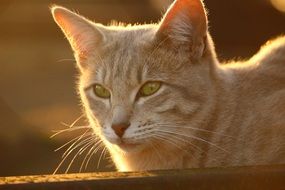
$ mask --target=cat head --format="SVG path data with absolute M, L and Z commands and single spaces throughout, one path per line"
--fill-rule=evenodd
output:
M 56 6 L 52 7 L 52 13 L 55 20 L 66 36 L 70 43 L 74 53 L 80 73 L 79 88 L 80 95 L 89 120 L 95 132 L 110 146 L 115 147 L 120 151 L 132 153 L 148 147 L 154 142 L 167 144 L 167 139 L 173 136 L 175 130 L 183 130 L 182 126 L 190 125 L 194 126 L 196 117 L 201 118 L 200 115 L 208 104 L 211 93 L 210 79 L 211 75 L 211 68 L 215 63 L 215 55 L 207 28 L 207 19 L 203 3 L 199 0 L 176 0 L 170 7 L 162 19 L 158 24 L 127 26 L 105 26 L 91 21 L 62 7 Z M 179 140 L 172 138 L 173 143 Z

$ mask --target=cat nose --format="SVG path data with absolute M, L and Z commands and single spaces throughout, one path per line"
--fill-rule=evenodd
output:
M 119 124 L 114 124 L 113 123 L 112 128 L 115 132 L 117 136 L 121 138 L 124 134 L 126 130 L 130 125 L 129 123 L 121 123 Z

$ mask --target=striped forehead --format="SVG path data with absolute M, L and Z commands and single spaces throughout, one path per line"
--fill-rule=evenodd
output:
M 142 82 L 142 74 L 143 76 L 142 69 L 144 63 L 139 55 L 140 54 L 139 49 L 130 44 L 130 45 L 126 47 L 122 47 L 118 46 L 117 49 L 107 56 L 105 57 L 104 62 L 98 69 L 96 73 L 96 78 L 100 80 L 104 84 L 110 88 L 114 90 L 118 88 L 122 89 L 123 88 L 133 87 L 136 86 Z

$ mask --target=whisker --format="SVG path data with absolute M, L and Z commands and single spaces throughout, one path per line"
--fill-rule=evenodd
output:
M 231 138 L 236 139 L 235 137 L 221 133 L 208 130 L 204 129 L 196 128 L 188 126 L 182 125 L 178 124 L 180 123 L 174 123 L 177 125 L 170 124 L 171 123 L 167 124 L 155 124 L 161 126 L 165 126 L 175 128 L 185 128 L 195 130 L 204 132 L 209 133 L 217 134 L 218 135 L 227 137 Z
M 57 63 L 67 61 L 71 61 L 76 62 L 76 60 L 74 59 L 61 59 L 56 61 Z
M 177 145 L 176 142 L 174 142 L 169 139 L 163 135 L 159 134 L 157 134 L 153 136 L 155 137 L 153 138 L 159 138 L 157 139 L 163 140 L 176 147 L 187 154 L 191 154 L 190 153 L 186 151 Z
M 66 127 L 70 128 L 71 125 L 64 122 L 60 122 L 60 124 Z M 83 127 L 85 125 L 75 125 L 72 127 Z M 88 125 L 88 126 L 85 127 L 92 127 Z
M 88 145 L 93 145 L 95 141 L 96 142 L 95 140 L 94 142 L 95 139 L 96 138 L 92 139 L 88 141 Z M 83 154 L 84 150 L 84 149 L 81 148 L 79 151 L 79 155 Z
M 222 148 L 217 145 L 206 140 L 202 138 L 189 135 L 186 135 L 181 133 L 175 132 L 172 130 L 168 131 L 170 130 L 166 130 L 165 129 L 161 130 L 158 131 L 162 132 L 169 133 L 176 135 L 184 136 L 185 137 L 194 139 L 204 142 L 213 146 L 216 147 L 216 148 L 221 150 L 229 154 L 230 154 L 230 152 Z
M 103 159 L 107 158 L 106 157 L 107 152 L 108 154 L 107 147 L 106 150 L 103 155 Z
M 93 142 L 89 142 L 91 141 L 87 142 L 78 150 L 78 151 L 70 162 L 65 172 L 66 174 L 68 172 L 73 163 L 77 156 L 83 153 L 88 147 L 92 145 Z
M 86 160 L 93 150 L 94 149 L 102 142 L 100 138 L 97 142 L 95 141 L 93 145 L 85 156 L 80 167 L 79 173 L 80 172 L 81 172 L 83 167 Z M 87 169 L 87 165 L 85 165 L 85 171 Z
M 198 159 L 197 156 L 198 155 L 194 156 L 196 155 L 194 154 L 189 153 L 191 152 L 185 151 L 185 149 L 180 148 L 177 144 L 176 146 L 177 142 L 173 143 L 175 142 L 171 143 L 171 144 L 175 146 L 184 152 L 192 157 L 195 157 L 197 159 Z M 162 134 L 161 135 L 159 134 L 157 135 L 163 136 L 161 137 L 165 136 L 164 139 L 164 141 L 168 141 L 166 140 L 170 141 L 167 137 L 167 136 L 172 138 L 175 137 L 176 137 L 176 136 L 172 134 L 167 134 L 166 133 Z M 199 147 L 195 145 L 196 146 L 191 148 L 195 148 L 201 151 L 202 154 L 207 154 L 206 151 L 203 150 Z M 221 162 L 217 159 L 215 158 L 209 158 L 212 160 L 218 163 Z M 191 144 L 192 146 L 195 144 Z M 161 140 L 163 140 L 162 138 Z
M 82 119 L 85 115 L 84 114 L 80 115 L 76 120 L 75 118 L 75 121 L 68 127 L 73 128 L 71 127 L 75 126 L 76 123 Z
M 202 155 L 203 154 L 207 154 L 207 152 L 202 149 L 198 146 L 194 144 L 183 139 L 171 134 L 165 134 L 167 133 L 163 134 L 172 138 L 176 138 L 176 139 L 184 142 L 190 144 L 191 148 L 195 148 L 193 149 L 200 151 Z M 215 158 L 210 158 L 210 159 L 216 161 L 214 162 L 220 163 L 218 162 L 220 161 Z M 191 154 L 191 157 L 195 156 L 193 155 L 195 154 Z
M 56 174 L 59 169 L 64 162 L 67 158 L 73 151 L 74 150 L 76 149 L 74 148 L 71 149 L 71 147 L 72 147 L 78 142 L 79 142 L 80 139 L 84 136 L 87 131 L 82 135 L 81 134 L 80 138 L 77 139 L 64 153 L 62 157 L 62 159 L 60 163 L 59 163 L 57 167 L 53 173 L 54 174 Z M 77 149 L 78 145 L 78 143 L 76 146 Z M 79 144 L 82 143 L 81 141 Z
M 100 163 L 103 155 L 106 150 L 106 147 L 104 147 L 100 155 L 99 160 L 97 164 L 97 169 L 99 169 Z
M 99 149 L 104 147 L 104 146 L 101 142 L 103 141 L 100 141 L 100 142 L 96 148 L 94 148 L 94 149 L 90 155 L 87 161 L 85 166 L 85 170 L 86 170 L 93 155 L 97 153 Z
M 159 152 L 159 148 L 158 150 L 157 147 L 156 147 L 154 142 L 151 142 L 151 144 L 153 148 L 155 151 L 155 152 L 159 159 L 160 160 L 162 161 L 165 160 L 163 157 L 162 158 Z
M 81 139 L 77 140 L 77 143 L 75 143 L 72 145 L 64 152 L 63 157 L 69 152 L 72 151 L 83 144 L 87 141 L 88 141 L 94 138 L 93 136 L 89 137 L 90 135 L 91 134 L 88 135 L 84 137 L 85 139 L 84 140 L 82 139 L 82 141 L 80 141 Z
M 50 137 L 50 138 L 54 138 L 54 137 L 59 135 L 60 134 L 64 133 L 65 132 L 69 132 L 81 129 L 91 129 L 91 127 L 89 126 L 79 126 L 77 127 L 69 128 L 61 130 L 56 131 L 52 131 L 56 133 L 51 136 Z
M 72 159 L 67 168 L 65 172 L 66 173 L 68 172 L 73 163 L 77 156 L 82 154 L 88 147 L 92 145 L 91 141 L 94 139 L 94 133 L 91 127 L 89 126 L 75 126 L 78 121 L 84 117 L 84 113 L 77 118 L 69 125 L 65 123 L 61 123 L 64 125 L 69 128 L 61 130 L 55 131 L 54 130 L 55 133 L 49 138 L 52 138 L 60 134 L 67 132 L 71 132 L 76 130 L 85 129 L 86 129 L 83 134 L 78 135 L 78 136 L 70 140 L 55 150 L 56 151 L 60 150 L 69 145 L 71 145 L 65 151 L 62 156 L 62 159 L 55 170 L 54 169 L 53 175 L 54 173 L 55 175 L 62 165 L 73 151 L 82 146 L 75 155 Z
M 181 137 L 170 134 L 165 133 L 164 135 L 171 136 L 169 137 L 174 138 L 178 140 L 188 144 L 192 146 L 194 148 L 200 151 L 201 152 L 205 153 L 205 151 L 203 150 L 198 146 L 190 142 L 185 140 L 186 139 L 181 138 Z
M 54 150 L 56 152 L 67 146 L 69 144 L 75 141 L 79 138 L 80 138 L 80 136 L 76 136 L 76 137 L 70 140 L 58 148 Z

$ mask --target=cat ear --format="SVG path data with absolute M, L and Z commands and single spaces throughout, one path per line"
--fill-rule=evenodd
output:
M 198 41 L 202 40 L 207 34 L 207 18 L 203 3 L 199 0 L 176 0 L 169 8 L 162 20 L 159 27 L 157 34 L 158 36 L 162 36 L 163 38 L 168 37 L 171 41 L 179 43 L 195 43 L 198 39 Z M 196 44 L 191 44 L 194 45 Z
M 52 6 L 51 9 L 52 14 L 55 21 L 62 30 L 65 35 L 70 43 L 71 46 L 75 54 L 75 57 L 80 68 L 84 68 L 86 59 L 98 45 L 103 39 L 103 35 L 95 25 L 94 23 L 83 17 L 65 8 L 57 6 Z

